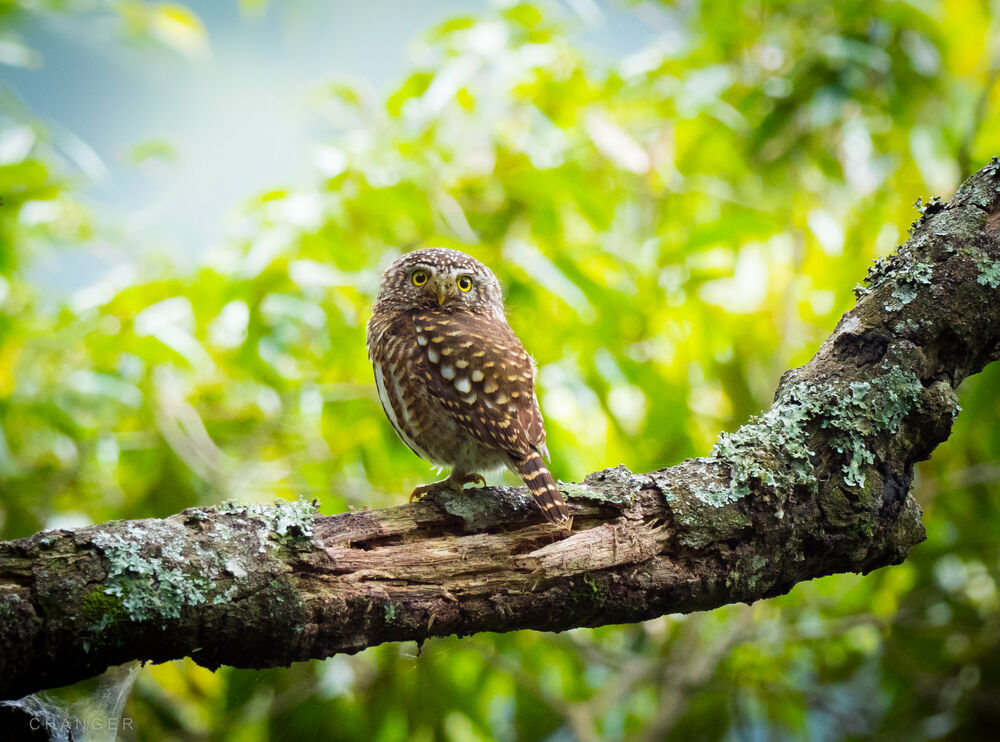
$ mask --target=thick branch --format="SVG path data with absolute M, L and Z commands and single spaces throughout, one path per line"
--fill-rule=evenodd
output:
M 106 667 L 134 659 L 161 661 L 187 656 L 210 668 L 223 664 L 261 668 L 359 650 L 383 642 L 526 628 L 553 630 L 635 621 L 779 595 L 801 580 L 843 571 L 867 571 L 900 561 L 924 537 L 919 506 L 908 496 L 913 466 L 948 436 L 958 408 L 954 388 L 1000 354 L 1000 164 L 997 160 L 964 183 L 950 204 L 929 204 L 906 245 L 873 268 L 857 303 L 807 365 L 784 374 L 770 410 L 733 434 L 723 434 L 710 456 L 642 475 L 621 467 L 594 473 L 581 484 L 563 485 L 575 517 L 575 531 L 565 539 L 545 525 L 521 488 L 490 488 L 400 507 L 321 517 L 306 503 L 193 509 L 164 520 L 119 521 L 0 543 L 0 697 L 9 698 L 94 675 Z

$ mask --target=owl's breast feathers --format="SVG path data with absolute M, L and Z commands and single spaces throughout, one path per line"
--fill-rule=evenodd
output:
M 428 311 L 415 313 L 413 317 L 415 340 L 424 361 L 420 371 L 431 395 L 480 442 L 521 458 L 545 444 L 544 423 L 534 394 L 534 366 L 517 337 L 504 319 L 467 313 L 449 313 Z

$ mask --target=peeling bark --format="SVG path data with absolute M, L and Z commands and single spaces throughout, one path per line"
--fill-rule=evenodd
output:
M 871 270 L 856 307 L 846 314 L 810 362 L 783 375 L 770 410 L 732 434 L 722 434 L 711 455 L 645 474 L 634 474 L 622 466 L 593 473 L 581 483 L 561 485 L 574 515 L 574 532 L 566 539 L 546 525 L 523 488 L 488 488 L 403 506 L 323 517 L 309 503 L 191 509 L 164 520 L 116 521 L 71 531 L 52 531 L 0 544 L 0 698 L 13 698 L 101 673 L 108 666 L 136 659 L 158 662 L 188 656 L 209 669 L 225 665 L 260 668 L 357 651 L 382 642 L 519 629 L 553 630 L 635 621 L 780 595 L 802 580 L 840 572 L 865 572 L 900 561 L 924 536 L 919 505 L 908 495 L 914 466 L 949 436 L 958 406 L 954 388 L 1000 355 L 1000 161 L 996 160 L 963 184 L 950 204 L 928 203 L 908 242 Z

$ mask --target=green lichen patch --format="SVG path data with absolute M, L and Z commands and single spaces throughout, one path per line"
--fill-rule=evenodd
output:
M 933 278 L 933 265 L 914 259 L 909 251 L 924 240 L 915 238 L 905 246 L 886 258 L 876 259 L 870 267 L 864 281 L 864 286 L 856 286 L 855 293 L 858 298 L 872 293 L 886 284 L 894 283 L 886 309 L 894 311 L 911 302 L 916 295 L 919 286 L 932 284 Z
M 904 320 L 896 323 L 893 327 L 893 332 L 897 335 L 905 335 L 911 332 L 915 332 L 919 330 L 924 322 L 923 320 L 918 321 L 911 318 L 907 318 Z
M 179 617 L 183 607 L 205 604 L 211 582 L 201 574 L 188 574 L 183 547 L 186 541 L 186 528 L 168 520 L 126 524 L 123 532 L 96 532 L 93 537 L 93 543 L 100 548 L 108 564 L 104 594 L 121 599 L 121 607 L 132 621 L 143 621 L 155 618 L 168 619 Z
M 978 270 L 977 282 L 981 285 L 994 289 L 1000 288 L 1000 260 L 994 260 L 981 250 L 974 250 L 973 257 Z
M 773 406 L 762 416 L 731 434 L 723 432 L 713 449 L 711 458 L 727 465 L 730 472 L 729 489 L 702 493 L 702 499 L 711 504 L 723 505 L 747 494 L 752 481 L 758 481 L 773 488 L 787 490 L 799 485 L 815 487 L 815 474 L 808 442 L 808 427 L 815 424 L 830 432 L 829 443 L 845 460 L 842 469 L 845 484 L 851 487 L 864 487 L 866 469 L 875 461 L 871 446 L 872 438 L 885 433 L 894 434 L 919 397 L 922 387 L 915 375 L 893 366 L 886 373 L 870 382 L 853 382 L 849 384 L 798 382 L 783 390 Z
M 604 499 L 603 493 L 584 484 L 559 481 L 558 485 L 560 492 L 568 499 L 574 499 L 600 501 Z
M 712 459 L 697 459 L 687 461 L 668 470 L 655 472 L 646 475 L 651 483 L 662 493 L 674 521 L 683 528 L 678 533 L 678 542 L 692 549 L 699 549 L 711 543 L 737 537 L 739 533 L 752 526 L 750 519 L 736 503 L 742 495 L 733 492 L 724 476 L 714 482 L 710 481 L 714 474 L 724 474 Z
M 384 610 L 384 618 L 386 622 L 395 622 L 399 617 L 401 612 L 402 604 L 400 603 L 390 601 L 386 601 L 383 606 Z
M 697 489 L 692 492 L 698 499 L 705 503 L 714 507 L 720 507 L 737 501 L 743 495 L 731 489 L 722 489 L 720 490 L 707 488 L 700 490 Z
M 893 288 L 889 298 L 883 306 L 888 311 L 898 311 L 915 299 L 917 295 L 917 286 L 906 283 L 903 283 Z
M 729 486 L 719 490 L 712 488 L 702 493 L 701 498 L 709 504 L 722 505 L 748 495 L 751 481 L 759 481 L 774 488 L 786 489 L 799 485 L 812 485 L 815 481 L 811 459 L 812 453 L 807 444 L 805 423 L 822 411 L 822 403 L 817 392 L 807 384 L 798 383 L 786 392 L 764 415 L 743 426 L 734 433 L 722 433 L 712 451 L 710 458 L 726 464 L 730 472 Z
M 857 298 L 870 294 L 892 276 L 894 261 L 896 254 L 885 258 L 879 258 L 875 259 L 869 268 L 863 283 L 855 286 L 854 292 Z
M 913 236 L 890 256 L 878 259 L 870 266 L 863 285 L 855 286 L 855 293 L 858 298 L 871 294 L 883 287 L 890 287 L 883 307 L 888 311 L 899 311 L 917 297 L 920 287 L 932 285 L 934 277 L 934 266 L 919 257 L 925 256 L 932 247 L 933 235 L 943 235 L 949 237 L 949 246 L 945 251 L 954 252 L 953 242 L 974 242 L 978 237 L 985 223 L 986 214 L 977 206 L 943 206 L 938 200 L 933 200 L 921 208 L 922 216 L 914 225 Z
M 119 603 L 122 614 L 101 614 L 115 620 L 125 617 L 133 621 L 166 620 L 179 618 L 184 608 L 203 604 L 222 605 L 234 600 L 253 578 L 269 551 L 281 548 L 298 548 L 311 542 L 316 506 L 314 502 L 288 502 L 280 500 L 273 505 L 237 505 L 228 503 L 219 510 L 235 518 L 218 518 L 200 517 L 187 510 L 181 519 L 150 520 L 127 523 L 112 531 L 97 531 L 92 538 L 108 564 L 103 594 Z M 91 598 L 92 612 L 100 608 Z
M 1000 288 L 1000 261 L 994 261 L 991 265 L 981 268 L 981 272 L 977 279 L 979 284 L 995 289 Z
M 584 499 L 600 504 L 608 504 L 620 509 L 627 509 L 635 505 L 638 499 L 640 492 L 639 482 L 633 473 L 626 467 L 621 464 L 615 467 L 607 468 L 587 475 L 581 485 L 574 485 L 560 484 L 560 488 L 571 497 Z
M 923 388 L 914 375 L 893 366 L 887 373 L 870 382 L 853 382 L 848 385 L 848 393 L 831 401 L 824 413 L 822 426 L 834 432 L 830 442 L 848 460 L 842 467 L 845 483 L 852 487 L 863 487 L 865 483 L 865 472 L 874 460 L 874 454 L 868 443 L 870 436 L 897 432 L 901 422 L 916 402 Z
M 1000 198 L 1000 190 L 996 182 L 1000 175 L 1000 160 L 995 156 L 992 161 L 983 168 L 979 173 L 965 181 L 959 188 L 955 194 L 952 202 L 970 204 L 987 212 L 992 211 Z
M 915 299 L 920 285 L 931 285 L 933 277 L 933 269 L 929 264 L 918 262 L 908 262 L 905 266 L 894 271 L 893 275 L 896 280 L 889 297 L 884 306 L 887 311 L 898 311 Z
M 953 206 L 934 216 L 927 224 L 927 232 L 932 235 L 944 236 L 948 238 L 954 243 L 962 241 L 976 241 L 986 223 L 988 210 L 978 205 Z
M 231 501 L 227 501 L 220 506 L 219 513 L 242 515 L 263 521 L 261 545 L 262 550 L 269 539 L 284 545 L 290 545 L 299 540 L 309 541 L 313 534 L 313 526 L 318 507 L 318 500 L 308 501 L 301 499 L 294 502 L 278 499 L 273 505 L 257 504 L 242 504 Z

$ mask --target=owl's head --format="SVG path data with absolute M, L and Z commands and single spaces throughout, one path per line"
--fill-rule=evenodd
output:
M 393 262 L 386 271 L 381 282 L 377 300 L 379 305 L 396 309 L 430 309 L 441 308 L 455 311 L 464 310 L 479 313 L 503 313 L 502 293 L 498 281 L 490 269 L 470 256 L 456 250 L 441 248 L 426 248 L 405 254 Z

